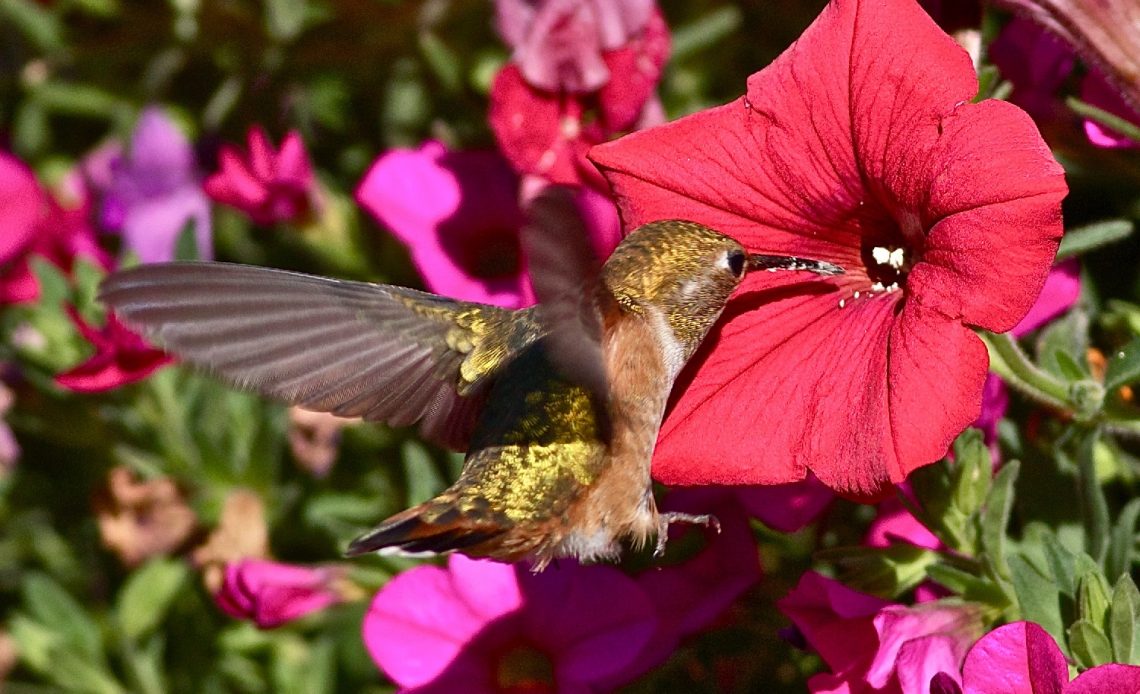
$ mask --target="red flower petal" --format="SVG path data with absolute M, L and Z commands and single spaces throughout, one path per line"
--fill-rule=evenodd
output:
M 1006 103 L 968 104 L 977 84 L 969 59 L 913 2 L 836 0 L 790 49 L 748 81 L 747 97 L 592 150 L 591 156 L 612 183 L 628 228 L 663 218 L 688 218 L 735 236 L 753 251 L 801 255 L 841 263 L 849 272 L 836 280 L 781 288 L 789 278 L 748 279 L 744 292 L 729 304 L 723 329 L 709 340 L 660 435 L 654 473 L 667 483 L 780 483 L 801 479 L 809 468 L 831 487 L 853 496 L 874 495 L 915 468 L 941 457 L 956 434 L 977 416 L 986 365 L 986 351 L 962 324 L 1008 330 L 1028 311 L 1047 274 L 1061 231 L 1059 203 L 1066 191 L 1061 171 L 1026 115 Z
M 649 98 L 654 94 L 670 49 L 670 38 L 667 26 L 661 12 L 655 10 L 649 19 L 643 32 L 627 45 L 602 55 L 611 76 L 598 92 L 598 99 L 601 116 L 609 132 L 619 132 L 633 128 Z

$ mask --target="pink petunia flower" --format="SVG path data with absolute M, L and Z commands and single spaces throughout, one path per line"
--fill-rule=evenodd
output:
M 940 671 L 956 671 L 968 649 L 980 636 L 982 629 L 979 610 L 967 604 L 931 603 L 913 607 L 893 604 L 853 590 L 813 572 L 807 572 L 792 592 L 778 603 L 779 609 L 790 618 L 804 638 L 820 655 L 832 672 L 811 677 L 808 684 L 811 693 L 846 692 L 850 694 L 870 694 L 874 692 L 898 692 L 902 694 L 926 694 L 929 680 Z
M 86 361 L 55 377 L 56 384 L 69 390 L 84 393 L 104 392 L 144 379 L 156 370 L 172 362 L 172 358 L 163 352 L 148 345 L 142 338 L 122 324 L 114 314 L 108 314 L 105 326 L 98 330 L 90 324 L 72 307 L 68 307 L 68 314 L 84 339 L 95 347 L 95 354 Z
M 232 617 L 251 620 L 261 629 L 273 628 L 326 608 L 341 601 L 341 595 L 335 588 L 335 583 L 339 578 L 338 572 L 327 568 L 298 566 L 263 560 L 247 559 L 226 564 L 222 586 L 214 596 L 219 607 Z
M 758 551 L 744 506 L 733 489 L 693 488 L 671 491 L 662 502 L 661 509 L 697 514 L 710 513 L 719 520 L 720 532 L 704 528 L 705 543 L 699 552 L 675 564 L 654 564 L 634 577 L 656 606 L 660 626 L 633 663 L 606 683 L 614 687 L 665 662 L 685 638 L 707 629 L 737 600 L 760 581 L 762 574 Z M 681 533 L 702 532 L 697 527 L 673 526 L 670 530 L 671 540 Z
M 199 258 L 206 259 L 213 257 L 209 200 L 202 188 L 194 151 L 190 143 L 174 123 L 157 107 L 148 107 L 139 115 L 127 153 L 111 163 L 111 179 L 108 188 L 102 192 L 101 225 L 108 231 L 121 233 L 127 248 L 134 251 L 142 262 L 159 262 L 172 260 L 178 237 L 189 223 L 193 225 Z
M 1072 42 L 1074 35 L 1051 21 L 1040 22 L 1042 18 L 1031 13 L 1032 21 L 1024 16 L 1016 16 L 1005 26 L 990 47 L 989 55 L 1002 74 L 1015 86 L 1010 100 L 1024 108 L 1039 121 L 1066 120 L 1072 116 L 1056 94 L 1072 72 L 1076 62 L 1076 50 Z M 1094 60 L 1081 82 L 1080 93 L 1081 100 L 1130 122 L 1140 124 L 1140 111 L 1130 105 L 1120 90 L 1112 85 Z M 1139 147 L 1140 143 L 1088 119 L 1084 119 L 1082 125 L 1090 143 L 1097 147 L 1114 148 Z M 1019 4 L 1021 0 L 1011 0 L 1009 4 Z
M 967 654 L 959 678 L 956 671 L 939 673 L 930 680 L 930 691 L 935 694 L 1040 694 L 1100 694 L 1107 692 L 1132 693 L 1140 690 L 1140 667 L 1111 663 L 1090 668 L 1070 682 L 1068 666 L 1064 656 L 1051 636 L 1037 624 L 1023 621 L 1005 625 L 994 630 L 979 640 Z
M 257 224 L 265 225 L 296 220 L 310 211 L 314 189 L 314 176 L 308 154 L 298 132 L 290 131 L 285 137 L 279 150 L 275 151 L 263 128 L 254 125 L 248 132 L 248 152 L 245 156 L 233 146 L 223 146 L 219 156 L 219 170 L 206 180 L 204 186 L 205 192 L 214 200 L 242 211 Z
M 637 126 L 656 113 L 654 95 L 669 48 L 668 29 L 652 0 L 542 0 L 537 3 L 520 0 L 498 0 L 497 7 L 498 26 L 505 41 L 515 49 L 514 60 L 498 73 L 491 90 L 489 121 L 504 154 L 518 171 L 562 184 L 592 183 L 605 189 L 585 155 L 590 146 Z
M 44 258 L 65 272 L 70 272 L 76 258 L 81 257 L 108 269 L 112 261 L 107 253 L 98 246 L 89 219 L 90 210 L 86 191 L 79 183 L 78 174 L 74 174 L 64 183 L 77 183 L 72 199 L 65 204 L 41 187 L 29 169 L 13 157 L 0 153 L 0 226 L 5 229 L 4 241 L 0 248 L 0 304 L 31 302 L 39 297 L 38 282 L 31 269 L 30 260 L 34 257 Z
M 836 262 L 848 271 L 836 279 L 790 287 L 787 274 L 752 273 L 726 309 L 724 319 L 681 378 L 680 395 L 662 427 L 654 462 L 655 477 L 666 484 L 777 484 L 803 479 L 809 470 L 836 492 L 857 498 L 876 497 L 916 468 L 941 458 L 957 434 L 978 416 L 988 360 L 986 349 L 971 327 L 1008 331 L 1027 313 L 1041 288 L 1062 232 L 1060 202 L 1067 190 L 1061 170 L 1026 113 L 1005 102 L 970 103 L 978 85 L 969 58 L 916 4 L 902 0 L 835 0 L 786 52 L 750 79 L 742 99 L 592 149 L 591 156 L 613 184 L 626 228 L 665 218 L 688 218 L 734 236 L 752 251 L 789 254 Z
M 515 308 L 534 304 L 535 298 L 520 249 L 519 234 L 525 219 L 519 204 L 520 181 L 503 159 L 494 152 L 471 151 L 449 152 L 439 142 L 427 142 L 418 149 L 395 149 L 379 157 L 369 170 L 355 192 L 357 201 L 409 248 L 413 261 L 430 291 L 453 298 Z M 612 203 L 598 193 L 585 189 L 578 191 L 578 202 L 599 257 L 606 257 L 621 236 Z
M 746 511 L 772 529 L 782 532 L 795 532 L 813 522 L 822 514 L 835 498 L 835 493 L 810 474 L 802 481 L 769 486 L 757 485 L 736 488 L 736 495 L 740 503 Z
M 446 568 L 422 565 L 398 575 L 377 593 L 364 619 L 364 642 L 375 663 L 405 692 L 466 692 L 472 694 L 519 691 L 590 692 L 595 684 L 625 670 L 651 638 L 658 625 L 654 605 L 634 580 L 612 567 L 561 562 L 557 567 L 535 575 L 524 567 L 452 555 Z

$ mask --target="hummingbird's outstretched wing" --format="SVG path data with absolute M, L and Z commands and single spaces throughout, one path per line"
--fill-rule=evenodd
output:
M 465 449 L 486 395 L 486 387 L 503 364 L 519 350 L 541 336 L 542 327 L 529 310 L 515 312 L 491 306 L 461 302 L 405 288 L 331 279 L 266 268 L 222 263 L 171 263 L 144 265 L 111 274 L 100 287 L 100 297 L 123 321 L 183 360 L 214 373 L 230 383 L 309 409 L 403 426 L 418 423 L 423 437 L 456 449 Z

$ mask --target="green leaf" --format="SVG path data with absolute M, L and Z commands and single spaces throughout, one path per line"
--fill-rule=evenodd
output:
M 1107 366 L 1104 384 L 1106 389 L 1112 391 L 1122 386 L 1134 383 L 1140 379 L 1140 337 L 1136 337 L 1113 355 Z
M 1140 141 L 1140 127 L 1121 117 L 1073 97 L 1066 98 L 1066 104 L 1077 114 L 1117 132 L 1131 139 Z
M 1061 593 L 1076 599 L 1077 591 L 1077 585 L 1075 564 L 1076 556 L 1066 548 L 1051 531 L 1041 532 L 1040 545 L 1053 577 Z
M 1061 350 L 1056 350 L 1053 356 L 1063 377 L 1072 381 L 1076 381 L 1089 378 L 1089 375 L 1084 367 L 1077 362 L 1068 352 Z
M 25 577 L 22 587 L 24 605 L 30 616 L 63 638 L 77 652 L 90 659 L 102 658 L 103 642 L 99 627 L 89 615 L 83 605 L 77 601 L 53 579 L 45 574 L 34 572 Z
M 1079 619 L 1086 621 L 1096 626 L 1103 631 L 1107 621 L 1110 599 L 1111 589 L 1100 570 L 1098 566 L 1082 574 L 1078 581 L 1078 591 Z
M 1108 549 L 1105 560 L 1105 575 L 1110 580 L 1114 580 L 1130 571 L 1133 560 L 1133 552 L 1136 540 L 1136 527 L 1137 521 L 1140 517 L 1140 499 L 1132 499 L 1122 510 L 1112 531 Z
M 57 306 L 62 304 L 70 298 L 70 285 L 65 275 L 56 266 L 39 256 L 31 258 L 30 267 L 40 289 L 40 297 L 37 303 L 41 306 Z
M 1109 532 L 1109 521 L 1107 505 L 1104 490 L 1097 476 L 1094 456 L 1099 430 L 1083 432 L 1078 443 L 1077 458 L 1078 488 L 1082 523 L 1085 533 L 1085 547 L 1087 552 L 1099 562 L 1103 561 L 1106 555 Z
M 1112 648 L 1106 635 L 1092 623 L 1084 620 L 1078 620 L 1069 628 L 1068 635 L 1070 648 L 1079 666 L 1083 669 L 1110 662 L 1112 658 Z
M 200 259 L 195 230 L 195 223 L 192 219 L 188 219 L 179 233 L 177 237 L 174 252 L 174 259 L 178 261 L 195 261 Z
M 423 502 L 433 497 L 446 487 L 446 483 L 440 475 L 433 459 L 424 446 L 414 441 L 409 440 L 402 446 L 402 457 L 407 478 L 408 505 L 415 505 Z
M 419 32 L 418 41 L 419 48 L 426 62 L 444 89 L 449 92 L 458 92 L 462 87 L 462 66 L 458 54 L 435 34 L 429 31 Z
M 672 46 L 671 57 L 673 61 L 682 62 L 700 51 L 717 46 L 728 36 L 739 29 L 742 21 L 742 14 L 739 8 L 732 6 L 725 6 L 709 12 L 693 21 L 675 28 L 672 33 Z
M 1129 664 L 1140 664 L 1140 593 L 1129 575 L 1122 575 L 1114 587 L 1109 611 L 1108 626 L 1113 653 L 1113 662 Z
M 1000 610 L 1008 606 L 1009 601 L 1008 597 L 999 585 L 989 579 L 980 577 L 947 564 L 935 563 L 926 567 L 927 577 L 968 601 L 991 605 Z
M 987 564 L 996 576 L 1009 579 L 1009 570 L 1005 560 L 1006 529 L 1011 515 L 1014 498 L 1014 487 L 1020 468 L 1019 461 L 1011 461 L 1006 463 L 994 478 L 979 519 L 981 543 Z
M 1060 609 L 1060 596 L 1057 584 L 1048 573 L 1032 563 L 1026 556 L 1019 554 L 1011 554 L 1007 560 L 1018 605 L 1021 619 L 1038 623 L 1060 644 L 1065 644 L 1065 628 Z
M 162 558 L 156 558 L 134 571 L 119 593 L 115 611 L 119 628 L 128 640 L 137 641 L 145 636 L 163 621 L 170 606 L 187 580 L 188 570 L 183 562 Z
M 266 20 L 266 25 L 269 35 L 282 42 L 289 42 L 296 38 L 304 28 L 308 12 L 307 0 L 267 0 L 265 4 Z
M 61 26 L 55 14 L 46 7 L 42 6 L 31 0 L 6 0 L 0 3 L 0 20 L 0 24 L 12 24 L 38 49 L 46 52 L 60 49 L 64 46 Z
M 895 598 L 918 585 L 927 575 L 927 568 L 938 560 L 938 553 L 907 543 L 896 543 L 884 548 L 856 547 L 846 547 L 824 550 L 816 553 L 816 557 L 822 561 L 835 562 L 844 583 L 857 590 L 888 598 Z
M 1097 248 L 1120 241 L 1128 237 L 1133 232 L 1134 226 L 1131 221 L 1122 219 L 1113 219 L 1094 223 L 1080 227 L 1066 230 L 1059 247 L 1057 255 L 1057 261 L 1070 257 L 1081 255 Z

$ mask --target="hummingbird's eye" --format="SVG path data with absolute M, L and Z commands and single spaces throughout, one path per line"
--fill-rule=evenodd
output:
M 727 263 L 730 270 L 736 277 L 742 276 L 746 261 L 745 253 L 737 250 L 729 253 L 727 257 Z

